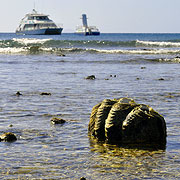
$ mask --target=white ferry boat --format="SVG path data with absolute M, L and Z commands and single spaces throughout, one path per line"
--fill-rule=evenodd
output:
M 62 27 L 58 27 L 51 19 L 49 19 L 48 15 L 38 13 L 34 8 L 33 11 L 33 12 L 28 14 L 22 19 L 19 26 L 16 30 L 16 34 L 34 35 L 60 35 L 63 29 Z
M 86 14 L 82 14 L 82 21 L 83 25 L 82 26 L 78 26 L 76 29 L 76 32 L 74 32 L 78 34 L 89 35 L 100 35 L 100 33 L 99 29 L 95 26 L 88 26 L 87 22 L 87 18 Z

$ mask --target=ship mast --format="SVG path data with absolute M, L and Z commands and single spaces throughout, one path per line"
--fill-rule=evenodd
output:
M 88 28 L 87 19 L 87 18 L 86 14 L 82 14 L 82 22 L 84 27 Z
M 34 8 L 32 9 L 36 9 L 35 6 L 35 0 L 34 2 Z

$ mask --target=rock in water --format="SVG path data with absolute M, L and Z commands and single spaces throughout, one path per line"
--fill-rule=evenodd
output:
M 84 79 L 95 80 L 96 79 L 95 75 L 91 75 L 89 76 L 88 76 Z
M 51 123 L 54 124 L 64 124 L 66 121 L 63 119 L 55 117 L 54 116 L 51 120 Z
M 50 96 L 52 94 L 48 92 L 43 92 L 39 94 L 43 96 L 44 95 Z
M 164 118 L 150 107 L 147 105 L 134 103 L 136 102 L 132 99 L 128 98 L 123 98 L 119 99 L 110 100 L 108 99 L 104 100 L 100 103 L 93 107 L 88 128 L 89 134 L 99 140 L 104 141 L 111 144 L 125 145 L 137 147 L 154 147 L 160 149 L 164 149 L 166 144 L 166 124 Z
M 16 96 L 21 96 L 22 95 L 18 90 L 16 93 Z
M 86 178 L 85 177 L 81 177 L 80 180 L 86 180 Z
M 0 135 L 0 141 L 11 142 L 18 140 L 17 139 L 15 135 L 16 134 L 14 134 L 10 132 L 6 132 L 8 133 L 3 133 L 5 134 Z

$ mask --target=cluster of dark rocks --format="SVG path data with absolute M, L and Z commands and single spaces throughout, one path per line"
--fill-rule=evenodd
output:
M 4 134 L 0 135 L 0 142 L 4 141 L 5 142 L 13 142 L 17 140 L 17 138 L 15 134 L 11 132 L 5 132 L 7 133 L 2 133 Z M 53 125 L 62 124 L 63 124 L 67 121 L 61 118 L 56 117 L 52 117 L 51 120 L 50 120 Z M 9 127 L 13 127 L 12 123 L 10 126 L 9 124 Z
M 149 106 L 144 104 L 137 104 L 133 99 L 129 98 L 122 98 L 118 99 L 106 99 L 94 106 L 92 110 L 88 127 L 89 136 L 99 142 L 102 142 L 124 146 L 132 148 L 133 147 L 137 148 L 138 147 L 144 147 L 160 149 L 164 149 L 166 145 L 166 138 L 167 134 L 166 129 L 166 124 L 164 118 L 158 113 Z M 13 142 L 17 140 L 16 135 L 11 132 L 8 132 L 0 135 L 0 142 L 4 141 L 5 142 Z M 58 124 L 63 124 L 66 122 L 63 118 L 53 117 L 51 119 L 51 123 L 55 125 Z M 93 79 L 97 78 L 93 75 L 86 78 L 87 79 L 95 80 Z M 51 95 L 51 93 L 46 93 L 44 92 L 39 95 Z M 23 94 L 18 91 L 15 95 L 20 96 Z M 81 177 L 80 180 L 86 180 L 86 177 Z
M 144 104 L 137 104 L 133 99 L 129 98 L 122 98 L 118 99 L 109 100 L 111 99 L 106 99 L 101 102 L 93 107 L 88 128 L 89 135 L 95 139 L 99 141 L 104 141 L 107 143 L 120 145 L 137 146 L 143 146 L 160 148 L 165 147 L 166 143 L 166 138 L 167 134 L 166 129 L 166 124 L 164 118 L 158 113 L 149 106 Z M 10 132 L 0 135 L 0 141 L 11 142 L 17 140 L 16 135 Z M 63 124 L 66 122 L 64 119 L 56 117 L 52 117 L 51 122 L 53 125 L 59 124 Z M 85 78 L 88 79 L 95 79 L 94 75 Z M 46 93 L 44 92 L 39 95 L 51 95 L 51 93 Z M 22 94 L 19 90 L 16 94 L 17 96 L 21 96 Z
M 5 142 L 13 142 L 17 140 L 17 138 L 15 134 L 11 132 L 5 132 L 7 133 L 2 133 L 4 134 L 0 135 L 0 142 L 4 141 Z M 51 119 L 51 123 L 55 125 L 58 124 L 63 124 L 67 121 L 61 118 L 56 117 L 52 117 Z M 49 96 L 52 94 L 48 92 L 43 92 L 41 93 L 40 94 L 40 95 L 45 96 Z M 19 91 L 17 91 L 15 95 L 18 96 L 23 96 L 23 94 Z M 10 126 L 9 124 L 9 127 L 13 127 L 12 123 Z
M 40 95 L 41 95 L 44 96 L 42 95 L 51 96 L 51 93 L 49 92 L 41 92 Z M 15 95 L 18 96 L 22 96 L 23 94 L 19 91 L 17 91 Z

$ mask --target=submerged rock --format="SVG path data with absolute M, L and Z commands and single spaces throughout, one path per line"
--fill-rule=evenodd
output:
M 87 76 L 85 79 L 93 80 L 96 79 L 95 75 L 89 75 L 91 76 Z
M 85 177 L 81 177 L 80 180 L 86 180 L 86 178 Z
M 163 78 L 159 78 L 158 80 L 162 81 L 166 79 Z
M 133 99 L 127 98 L 122 98 L 120 99 L 116 99 L 112 100 L 106 99 L 100 103 L 93 107 L 88 128 L 89 134 L 99 140 L 104 141 L 108 143 L 113 144 L 133 146 L 156 147 L 158 148 L 165 147 L 166 143 L 166 124 L 164 118 L 151 108 L 147 105 L 141 104 L 137 104 Z
M 50 97 L 51 93 L 47 92 L 43 92 L 39 94 L 42 95 L 49 95 Z
M 15 136 L 16 135 L 10 132 L 6 132 L 8 133 L 5 133 L 1 135 L 0 136 L 0 141 L 11 142 L 18 140 L 17 139 L 17 137 Z
M 16 93 L 16 96 L 21 96 L 22 94 L 22 92 L 21 94 L 18 90 Z
M 54 124 L 64 124 L 66 121 L 63 119 L 55 117 L 54 116 L 51 120 L 51 123 Z

